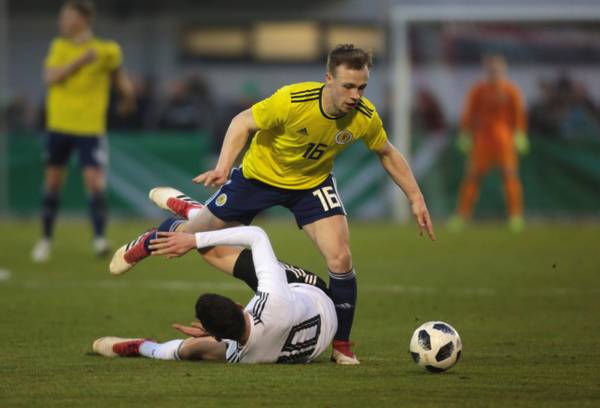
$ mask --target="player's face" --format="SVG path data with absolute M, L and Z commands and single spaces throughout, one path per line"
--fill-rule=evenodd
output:
M 66 6 L 61 9 L 59 16 L 59 20 L 58 24 L 60 33 L 65 36 L 71 36 L 75 35 L 84 30 L 88 28 L 87 19 L 78 12 L 78 11 L 71 7 Z
M 333 108 L 340 114 L 346 113 L 356 108 L 358 102 L 362 97 L 367 86 L 369 78 L 369 68 L 366 66 L 358 70 L 349 68 L 343 65 L 336 67 L 333 75 L 329 73 L 326 74 L 326 81 L 331 93 L 331 97 Z
M 506 63 L 502 57 L 495 56 L 497 57 L 489 57 L 484 61 L 484 65 L 486 70 L 487 76 L 490 82 L 497 82 L 501 80 L 505 77 L 506 71 Z

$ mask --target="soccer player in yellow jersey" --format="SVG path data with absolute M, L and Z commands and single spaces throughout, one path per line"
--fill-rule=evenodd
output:
M 194 232 L 213 230 L 241 224 L 250 224 L 255 216 L 264 209 L 277 205 L 286 206 L 294 215 L 298 226 L 304 230 L 323 254 L 329 271 L 331 296 L 335 304 L 338 318 L 338 328 L 333 345 L 332 360 L 339 364 L 359 364 L 349 341 L 357 294 L 356 278 L 349 245 L 349 233 L 346 215 L 332 172 L 334 157 L 359 138 L 379 157 L 382 165 L 396 184 L 405 192 L 422 234 L 426 232 L 433 241 L 435 236 L 424 198 L 405 159 L 389 141 L 376 109 L 363 95 L 368 83 L 371 55 L 351 45 L 341 45 L 330 51 L 324 83 L 308 82 L 285 86 L 266 99 L 237 115 L 232 121 L 225 136 L 219 159 L 215 168 L 196 177 L 193 182 L 221 187 L 203 208 L 176 190 L 164 187 L 151 190 L 150 197 L 157 205 L 190 219 L 176 227 L 177 231 Z M 153 235 L 148 233 L 116 252 L 111 263 L 111 274 L 122 273 L 150 254 L 149 243 Z M 223 246 L 203 250 L 205 260 L 223 270 L 223 260 L 232 257 Z M 233 164 L 252 133 L 254 137 L 240 167 L 232 170 Z M 179 256 L 188 250 L 174 245 L 168 256 Z M 174 223 L 165 222 L 158 231 L 172 231 Z
M 42 216 L 43 236 L 33 249 L 32 259 L 37 262 L 44 262 L 50 257 L 51 241 L 55 219 L 59 205 L 59 196 L 65 174 L 65 168 L 73 151 L 77 150 L 86 188 L 90 198 L 90 211 L 94 232 L 94 250 L 99 255 L 105 255 L 109 248 L 104 235 L 106 222 L 105 185 L 105 167 L 107 160 L 107 154 L 105 138 L 106 118 L 110 89 L 112 80 L 123 98 L 118 110 L 125 114 L 136 108 L 132 84 L 121 66 L 122 60 L 121 50 L 117 43 L 96 38 L 91 30 L 94 16 L 94 4 L 84 0 L 64 3 L 59 16 L 59 28 L 61 35 L 52 41 L 44 66 L 44 79 L 48 87 L 46 105 L 46 124 L 47 136 L 45 148 L 46 169 Z

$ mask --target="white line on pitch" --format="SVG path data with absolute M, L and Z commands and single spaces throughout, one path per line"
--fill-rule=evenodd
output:
M 11 276 L 11 275 L 10 271 L 4 269 L 0 269 L 0 282 L 9 280 Z
M 61 289 L 70 288 L 93 289 L 151 289 L 181 291 L 218 290 L 248 291 L 247 287 L 240 281 L 214 283 L 208 282 L 177 280 L 127 281 L 117 279 L 113 280 L 81 281 L 49 280 L 32 279 L 20 281 L 11 280 L 6 284 L 29 289 Z M 591 294 L 600 294 L 600 289 L 558 288 L 545 287 L 529 288 L 489 288 L 447 287 L 443 288 L 397 285 L 391 284 L 389 285 L 359 285 L 359 293 L 392 293 L 412 295 L 432 295 L 441 294 L 459 296 L 473 296 L 482 297 L 509 294 L 532 296 L 571 296 Z M 8 281 L 10 273 L 4 270 L 0 270 L 0 281 Z

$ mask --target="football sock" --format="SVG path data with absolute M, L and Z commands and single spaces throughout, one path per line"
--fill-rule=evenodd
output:
M 233 276 L 238 279 L 242 280 L 244 282 L 255 292 L 257 292 L 258 282 L 252 256 L 252 251 L 248 249 L 244 249 L 240 254 L 237 259 L 233 269 Z
M 157 231 L 166 232 L 172 232 L 176 230 L 179 225 L 186 221 L 179 218 L 172 217 L 163 221 L 158 228 Z M 148 252 L 149 250 L 150 241 L 157 237 L 156 232 L 146 239 L 144 246 Z
M 139 347 L 139 354 L 145 357 L 162 360 L 180 360 L 179 353 L 179 349 L 184 340 L 180 339 L 173 340 L 163 343 L 158 343 L 150 341 L 144 341 Z
M 348 341 L 352 327 L 357 296 L 357 291 L 356 274 L 354 268 L 343 274 L 335 274 L 329 270 L 330 281 L 329 286 L 330 294 L 335 306 L 338 319 L 338 328 L 334 338 L 336 340 Z
M 460 188 L 459 197 L 458 209 L 457 211 L 460 216 L 464 218 L 469 218 L 471 215 L 474 207 L 479 197 L 479 180 L 474 178 L 468 178 L 464 180 Z
M 202 208 L 198 208 L 195 207 L 191 208 L 187 211 L 187 219 L 189 220 L 193 218 L 200 213 L 201 209 Z
M 92 222 L 95 237 L 103 237 L 105 233 L 106 222 L 107 218 L 107 207 L 105 194 L 102 192 L 98 192 L 91 195 L 89 203 L 90 215 Z
M 54 227 L 55 221 L 59 206 L 59 194 L 56 192 L 45 192 L 42 202 L 42 217 L 43 237 L 47 239 L 51 239 L 53 234 Z
M 504 186 L 508 212 L 512 216 L 517 216 L 522 215 L 523 211 L 523 196 L 521 183 L 518 177 L 514 175 L 510 175 L 504 179 Z

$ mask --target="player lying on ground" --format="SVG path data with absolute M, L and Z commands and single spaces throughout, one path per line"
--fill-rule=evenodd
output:
M 315 275 L 301 269 L 282 264 L 276 258 L 267 234 L 259 227 L 249 226 L 192 234 L 177 232 L 158 232 L 158 237 L 150 241 L 149 249 L 159 255 L 168 255 L 183 249 L 204 248 L 216 246 L 250 246 L 254 268 L 247 267 L 249 251 L 243 251 L 239 254 L 234 272 L 257 292 L 244 309 L 228 298 L 214 294 L 201 295 L 196 304 L 196 316 L 199 322 L 190 326 L 173 325 L 178 330 L 193 337 L 160 343 L 142 339 L 126 339 L 114 337 L 102 337 L 93 342 L 93 348 L 96 353 L 109 357 L 122 356 L 139 356 L 167 360 L 192 360 L 225 361 L 232 363 L 305 363 L 316 359 L 330 344 L 337 329 L 337 318 L 334 305 L 326 292 L 325 283 Z
M 156 237 L 157 231 L 165 231 L 172 232 L 177 230 L 188 220 L 198 216 L 205 206 L 185 195 L 181 191 L 168 187 L 158 187 L 151 190 L 149 194 L 150 199 L 161 208 L 170 211 L 184 219 L 177 219 L 171 218 L 166 220 L 156 229 L 149 230 L 128 244 L 122 246 L 115 253 L 110 264 L 110 272 L 114 275 L 119 275 L 127 272 L 139 261 L 151 255 L 150 241 Z M 199 250 L 204 258 L 208 263 L 225 272 L 242 279 L 242 277 L 236 275 L 236 262 L 240 256 L 241 248 L 222 246 L 217 246 L 207 250 Z M 358 360 L 341 358 L 341 353 L 336 349 L 347 345 L 347 341 L 333 339 L 332 361 L 338 364 L 354 364 Z M 168 258 L 185 254 L 190 248 L 173 248 L 173 252 L 165 254 Z M 296 267 L 289 267 L 295 271 Z M 241 271 L 242 275 L 249 275 Z M 255 284 L 252 289 L 256 290 Z M 292 272 L 288 271 L 288 276 Z

